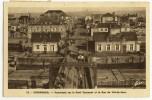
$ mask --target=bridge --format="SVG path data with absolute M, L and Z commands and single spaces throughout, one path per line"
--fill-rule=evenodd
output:
M 51 88 L 55 88 L 64 89 L 62 88 L 71 89 L 75 89 L 73 88 L 81 89 L 94 88 L 96 84 L 96 64 L 83 62 L 51 62 L 50 66 L 49 67 L 49 73 L 50 73 L 49 77 L 50 81 L 48 82 L 50 82 L 49 87 Z M 58 70 L 58 72 L 53 72 L 56 70 Z

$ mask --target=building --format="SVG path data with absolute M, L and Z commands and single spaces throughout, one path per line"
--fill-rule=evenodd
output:
M 64 23 L 65 20 L 67 16 L 66 13 L 62 12 L 64 11 L 58 10 L 49 10 L 40 16 L 40 20 L 44 20 L 44 22 L 46 18 L 48 20 L 49 18 L 49 22 L 51 22 L 53 24 L 60 24 Z
M 116 35 L 111 35 L 104 33 L 94 33 L 94 36 L 93 36 L 95 43 L 95 51 L 98 52 L 112 52 L 110 53 L 117 52 L 122 53 L 131 52 L 135 52 L 140 50 L 140 46 L 137 43 L 137 36 L 135 32 L 122 32 L 124 33 L 114 34 Z
M 86 25 L 91 24 L 92 24 L 93 20 L 92 16 L 86 16 L 85 19 L 85 23 Z
M 27 24 L 30 20 L 30 14 L 26 15 L 21 15 L 19 18 L 19 23 L 23 24 Z
M 11 89 L 30 89 L 41 88 L 45 89 L 46 88 L 50 88 L 48 87 L 49 85 L 48 86 L 49 80 L 49 72 L 44 70 L 17 70 L 13 72 L 8 75 L 8 88 Z
M 110 25 L 110 34 L 113 35 L 114 35 L 121 32 L 121 28 L 118 24 L 114 23 L 109 23 Z
M 106 23 L 99 23 L 91 27 L 91 36 L 95 35 L 93 34 L 96 33 L 105 33 L 109 34 L 110 32 L 110 24 Z
M 31 34 L 35 32 L 39 32 L 46 33 L 51 32 L 56 33 L 60 33 L 61 37 L 65 37 L 66 35 L 66 25 L 58 24 L 60 25 L 55 25 L 47 23 L 45 24 L 30 24 L 28 27 L 28 37 L 31 38 Z
M 115 15 L 115 12 L 112 13 L 114 14 L 108 13 L 104 14 L 101 19 L 102 19 L 102 23 L 118 23 L 118 16 Z
M 66 21 L 65 18 L 66 20 L 66 15 L 63 11 L 57 10 L 50 10 L 48 11 L 40 16 L 40 17 L 30 23 L 29 22 L 28 29 L 28 38 L 31 38 L 31 34 L 34 32 L 41 32 L 45 33 L 52 32 L 57 32 L 61 34 L 61 37 L 65 37 L 66 36 L 67 26 L 65 22 Z
M 61 38 L 60 35 L 60 33 L 32 33 L 32 39 L 31 37 L 32 47 L 32 51 L 35 53 L 48 53 L 57 52 L 58 50 L 58 44 Z
M 130 32 L 131 31 L 130 24 L 128 23 L 122 23 L 121 28 L 121 32 Z
M 103 20 L 101 20 L 103 14 L 92 14 L 91 16 L 93 20 L 94 25 L 95 23 L 99 23 Z
M 138 17 L 137 14 L 128 14 L 129 21 L 130 20 L 134 21 L 133 22 L 137 21 Z

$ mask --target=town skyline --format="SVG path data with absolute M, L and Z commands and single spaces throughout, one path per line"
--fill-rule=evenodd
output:
M 83 8 L 79 8 L 81 7 L 75 8 L 73 6 L 73 9 L 65 8 L 27 8 L 29 9 L 25 8 L 13 7 L 13 9 L 11 8 L 9 8 L 9 14 L 22 14 L 26 13 L 24 14 L 29 13 L 36 14 L 38 15 L 43 13 L 49 10 L 63 10 L 61 11 L 65 12 L 70 15 L 75 15 L 73 16 L 77 15 L 84 16 L 92 14 L 103 14 L 108 12 L 109 13 L 115 12 L 117 14 L 115 15 L 130 14 L 138 14 L 139 16 L 143 16 L 143 18 L 146 14 L 146 9 L 143 7 L 120 7 L 116 8 L 118 7 L 114 8 L 110 7 L 92 8 L 86 8 L 88 7 Z

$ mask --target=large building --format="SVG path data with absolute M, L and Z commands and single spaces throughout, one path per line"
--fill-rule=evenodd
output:
M 28 27 L 28 37 L 31 38 L 31 34 L 34 32 L 41 32 L 46 33 L 51 32 L 55 33 L 53 32 L 59 32 L 61 36 L 61 37 L 65 37 L 66 35 L 66 25 L 61 25 L 63 24 L 58 25 L 54 25 L 47 23 L 45 24 L 30 24 Z
M 60 33 L 32 33 L 32 38 L 31 39 L 32 45 L 32 49 L 33 53 L 48 53 L 57 52 L 58 50 L 58 44 L 61 38 L 60 35 Z
M 65 37 L 66 35 L 67 26 L 65 22 L 66 16 L 66 15 L 63 11 L 59 10 L 50 10 L 48 11 L 43 14 L 38 18 L 34 21 L 31 22 L 28 26 L 28 37 L 31 38 L 31 34 L 34 32 L 41 32 L 45 33 L 52 32 L 59 32 L 61 35 L 61 37 Z
M 137 36 L 135 32 L 125 32 L 113 35 L 108 35 L 108 34 L 104 32 L 105 33 L 95 33 L 94 35 L 95 47 L 95 51 L 98 52 L 118 52 L 122 53 L 131 52 L 135 52 L 140 50 L 140 46 L 137 43 Z

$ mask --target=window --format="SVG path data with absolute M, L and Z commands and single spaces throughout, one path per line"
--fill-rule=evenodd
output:
M 130 44 L 130 51 L 133 51 L 133 44 Z
M 36 45 L 36 48 L 39 49 L 39 45 Z
M 50 51 L 54 51 L 54 45 L 50 45 Z
M 97 50 L 100 51 L 101 51 L 101 45 L 97 45 Z
M 107 28 L 104 30 L 107 31 Z
M 111 50 L 111 46 L 109 45 L 105 46 L 107 47 L 106 50 L 109 51 Z
M 102 27 L 100 30 L 101 31 L 103 31 Z
M 120 45 L 115 45 L 115 50 L 118 51 L 120 50 Z

